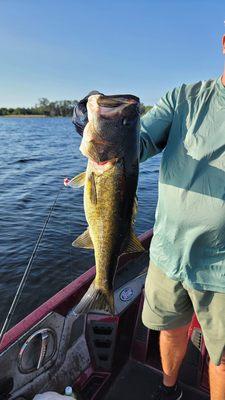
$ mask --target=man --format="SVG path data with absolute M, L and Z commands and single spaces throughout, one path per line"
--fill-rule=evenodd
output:
M 160 349 L 163 372 L 163 382 L 152 396 L 151 400 L 177 400 L 182 398 L 182 391 L 177 382 L 179 370 L 186 351 L 188 329 L 194 310 L 201 326 L 210 359 L 209 375 L 211 400 L 225 400 L 225 69 L 222 77 L 215 80 L 204 81 L 193 85 L 184 85 L 168 94 L 149 112 L 141 120 L 141 162 L 163 150 L 159 181 L 159 193 L 153 239 L 150 250 L 150 264 L 145 285 L 145 298 L 142 316 L 143 322 L 149 329 L 160 330 Z M 225 34 L 222 40 L 224 55 L 225 53 Z
M 210 384 L 211 400 L 225 400 L 225 234 L 225 68 L 223 76 L 215 80 L 206 81 L 191 85 L 184 85 L 168 94 L 149 112 L 141 120 L 141 149 L 140 158 L 142 162 L 163 150 L 159 183 L 159 192 L 153 238 L 150 250 L 151 261 L 145 284 L 145 298 L 142 317 L 144 324 L 150 329 L 160 330 L 160 348 L 163 372 L 163 382 L 152 396 L 151 400 L 177 400 L 182 398 L 182 391 L 177 382 L 179 369 L 185 354 L 187 345 L 187 334 L 193 311 L 196 313 L 203 332 L 207 349 L 211 359 L 210 366 Z M 99 93 L 93 91 L 75 106 L 73 122 L 81 135 L 87 122 L 86 104 L 89 95 Z M 223 52 L 225 55 L 225 34 L 223 40 Z

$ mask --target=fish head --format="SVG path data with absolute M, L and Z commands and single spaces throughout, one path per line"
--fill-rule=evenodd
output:
M 85 128 L 80 149 L 83 154 L 94 161 L 100 163 L 124 157 L 124 155 L 130 142 L 135 139 L 139 130 L 140 114 L 140 103 L 138 97 L 131 95 L 121 95 L 107 96 L 99 94 L 90 96 L 87 103 L 88 123 Z

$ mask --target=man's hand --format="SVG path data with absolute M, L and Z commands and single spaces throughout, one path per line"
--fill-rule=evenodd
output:
M 99 92 L 94 90 L 95 91 L 92 91 L 86 96 L 81 100 L 78 102 L 74 108 L 72 122 L 75 126 L 77 132 L 82 136 L 83 136 L 83 132 L 86 125 L 88 121 L 87 112 L 87 103 L 89 96 L 97 94 L 103 94 Z

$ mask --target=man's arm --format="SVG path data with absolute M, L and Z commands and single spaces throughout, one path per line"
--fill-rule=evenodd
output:
M 167 143 L 169 133 L 172 123 L 174 115 L 178 93 L 178 89 L 174 89 L 172 92 L 168 92 L 164 97 L 160 99 L 158 103 L 148 112 L 141 118 L 140 145 L 140 163 L 151 157 L 157 154 L 162 151 L 165 147 Z

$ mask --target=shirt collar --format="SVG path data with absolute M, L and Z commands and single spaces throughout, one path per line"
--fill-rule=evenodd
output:
M 216 81 L 216 85 L 219 92 L 222 97 L 225 98 L 225 87 L 222 83 L 222 76 L 219 76 Z

